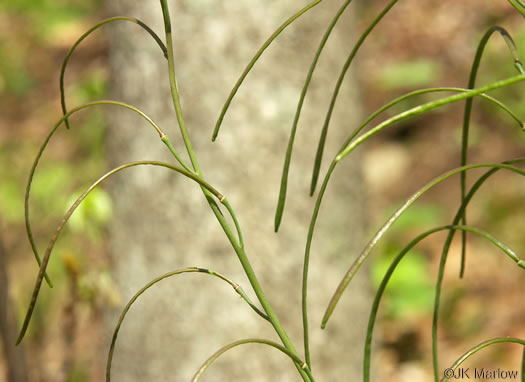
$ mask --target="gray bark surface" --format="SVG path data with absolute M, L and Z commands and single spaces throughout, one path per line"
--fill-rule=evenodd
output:
M 302 1 L 249 1 L 183 0 L 170 2 L 178 82 L 187 126 L 205 178 L 227 196 L 242 224 L 248 256 L 273 307 L 298 350 L 303 356 L 301 310 L 301 276 L 307 231 L 315 199 L 307 196 L 316 146 L 335 80 L 355 40 L 350 7 L 342 18 L 321 59 L 306 100 L 297 135 L 290 174 L 288 198 L 280 233 L 273 233 L 273 221 L 285 151 L 300 91 L 319 41 L 340 3 L 323 2 L 288 28 L 266 52 L 250 74 L 234 100 L 215 144 L 210 139 L 219 112 L 238 76 L 263 42 L 285 19 L 307 3 Z M 111 308 L 107 315 L 108 339 L 122 307 L 135 292 L 154 277 L 179 268 L 196 265 L 222 273 L 240 284 L 256 300 L 239 262 L 196 184 L 163 168 L 133 168 L 110 180 L 115 214 L 111 227 L 111 248 L 114 258 L 114 276 L 122 298 L 121 306 Z M 112 381 L 188 381 L 204 360 L 222 346 L 239 339 L 254 337 L 280 341 L 269 324 L 257 316 L 224 282 L 202 274 L 187 274 L 163 281 L 143 295 L 132 308 L 121 329 L 114 359 Z M 364 242 L 364 200 L 359 167 L 350 163 L 358 155 L 342 163 L 332 178 L 318 222 L 311 254 L 309 303 L 313 372 L 318 381 L 339 381 L 360 378 L 363 342 L 370 305 L 370 290 L 364 269 L 348 289 L 326 330 L 320 330 L 320 321 L 328 300 Z M 121 22 L 111 30 L 111 76 L 112 98 L 136 105 L 158 123 L 170 137 L 181 155 L 186 158 L 169 95 L 167 63 L 157 45 L 136 25 Z M 283 354 L 269 347 L 249 345 L 232 350 L 217 361 L 203 377 L 203 381 L 300 381 L 295 367 Z M 131 112 L 111 108 L 107 145 L 112 167 L 136 160 L 172 160 L 154 130 Z M 356 83 L 350 73 L 341 92 L 329 135 L 322 175 L 338 147 L 359 121 Z M 116 0 L 109 2 L 111 15 L 131 15 L 145 21 L 164 39 L 159 1 Z

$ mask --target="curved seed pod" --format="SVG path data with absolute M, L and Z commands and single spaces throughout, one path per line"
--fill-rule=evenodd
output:
M 248 344 L 261 344 L 265 345 L 270 346 L 280 351 L 286 355 L 293 360 L 296 365 L 301 369 L 304 370 L 310 379 L 311 382 L 315 382 L 315 381 L 306 363 L 304 362 L 286 348 L 278 344 L 268 340 L 260 339 L 246 339 L 244 340 L 239 340 L 225 346 L 220 349 L 204 362 L 205 363 L 201 366 L 192 379 L 192 382 L 197 382 L 203 374 L 208 368 L 216 359 L 227 351 L 237 346 Z
M 274 229 L 277 233 L 281 222 L 286 199 L 288 176 L 294 142 L 299 119 L 307 92 L 314 72 L 325 45 L 340 17 L 352 0 L 346 0 L 333 18 L 324 34 L 316 52 L 303 86 L 298 103 L 291 130 L 284 162 L 277 207 L 274 222 Z
M 106 369 L 106 382 L 111 382 L 111 369 L 113 356 L 117 338 L 122 324 L 128 312 L 135 301 L 147 290 L 164 279 L 185 273 L 202 273 L 217 277 L 222 280 L 231 285 L 236 292 L 242 297 L 255 312 L 268 321 L 268 317 L 255 306 L 239 285 L 223 275 L 208 269 L 196 267 L 190 267 L 166 273 L 154 279 L 148 283 L 135 294 L 128 302 L 122 311 L 113 333 L 107 360 Z
M 320 3 L 323 0 L 314 0 L 285 21 L 264 43 L 256 53 L 243 72 L 230 93 L 225 104 L 222 109 L 214 130 L 212 137 L 212 142 L 216 139 L 221 125 L 225 115 L 234 97 L 244 80 L 255 64 L 264 52 L 284 29 L 309 10 Z
M 189 178 L 198 183 L 221 201 L 225 198 L 218 191 L 195 174 L 167 163 L 151 161 L 142 161 L 127 164 L 116 168 L 105 174 L 90 186 L 74 203 L 67 212 L 61 222 L 58 226 L 52 238 L 49 243 L 41 263 L 40 269 L 38 274 L 32 296 L 21 331 L 17 340 L 18 345 L 23 338 L 30 322 L 32 314 L 34 310 L 45 272 L 54 246 L 65 225 L 75 210 L 90 192 L 108 178 L 114 174 L 124 169 L 140 165 L 149 165 L 165 167 Z
M 163 54 L 167 59 L 167 51 L 165 46 L 159 37 L 148 25 L 137 19 L 132 17 L 120 16 L 106 19 L 100 22 L 91 28 L 80 37 L 72 46 L 68 52 L 63 62 L 61 69 L 59 87 L 60 87 L 61 103 L 63 114 L 67 114 L 66 102 L 65 99 L 64 78 L 67 65 L 73 53 L 80 43 L 93 32 L 105 24 L 116 21 L 129 21 L 138 25 L 143 28 L 146 32 L 150 34 L 155 41 L 159 46 L 163 52 Z M 65 124 L 68 130 L 70 127 L 69 121 L 66 117 Z
M 353 49 L 344 65 L 334 89 L 321 134 L 316 155 L 312 177 L 310 191 L 310 195 L 313 195 L 315 190 L 319 174 L 326 138 L 331 117 L 342 83 L 350 65 L 362 44 L 375 27 L 397 2 L 397 0 L 392 0 L 380 13 L 367 28 L 358 41 Z

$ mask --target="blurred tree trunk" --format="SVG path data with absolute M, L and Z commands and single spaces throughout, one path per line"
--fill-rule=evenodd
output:
M 305 1 L 254 1 L 182 0 L 170 2 L 179 90 L 190 137 L 206 178 L 229 198 L 243 228 L 247 252 L 264 289 L 302 358 L 301 279 L 306 235 L 314 200 L 307 195 L 316 145 L 336 78 L 357 36 L 351 23 L 355 7 L 347 10 L 321 58 L 301 118 L 291 167 L 288 198 L 281 231 L 273 234 L 273 221 L 286 145 L 301 88 L 318 43 L 340 3 L 323 2 L 286 30 L 261 58 L 234 99 L 216 143 L 209 140 L 221 108 L 237 78 L 262 43 L 285 19 L 305 5 Z M 114 276 L 123 299 L 107 316 L 108 339 L 122 306 L 144 283 L 168 271 L 189 266 L 205 267 L 224 274 L 251 292 L 249 282 L 197 185 L 164 168 L 134 168 L 110 181 L 115 203 L 115 215 L 111 230 Z M 114 359 L 113 381 L 188 380 L 207 357 L 226 343 L 255 336 L 280 342 L 269 324 L 253 313 L 226 284 L 201 274 L 188 274 L 165 280 L 142 296 L 134 305 L 121 329 Z M 319 381 L 345 380 L 361 372 L 362 348 L 370 302 L 365 270 L 357 277 L 325 331 L 319 329 L 322 314 L 337 284 L 363 244 L 365 214 L 359 166 L 346 162 L 334 174 L 323 205 L 312 249 L 309 302 L 313 370 Z M 113 26 L 110 51 L 112 98 L 135 105 L 149 115 L 169 135 L 182 156 L 186 158 L 169 95 L 167 63 L 158 47 L 144 31 L 129 22 Z M 280 352 L 253 344 L 227 352 L 205 375 L 204 380 L 239 381 L 300 381 L 294 366 Z M 173 162 L 152 128 L 128 110 L 111 109 L 107 145 L 112 167 L 135 160 L 163 160 Z M 356 81 L 349 72 L 336 109 L 324 157 L 327 163 L 359 120 Z M 146 22 L 164 38 L 159 1 L 109 0 L 110 14 L 134 16 Z
M 2 340 L 3 350 L 7 368 L 7 381 L 12 382 L 28 382 L 27 367 L 24 356 L 23 345 L 15 346 L 16 337 L 18 332 L 18 328 L 16 322 L 14 307 L 9 297 L 9 283 L 7 269 L 7 252 L 0 234 L 0 336 Z

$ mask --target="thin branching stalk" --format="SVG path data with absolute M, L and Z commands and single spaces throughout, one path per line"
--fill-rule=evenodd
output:
M 511 36 L 504 28 L 497 26 L 493 26 L 486 32 L 479 43 L 471 69 L 468 85 L 468 89 L 472 89 L 475 87 L 477 75 L 485 47 L 494 32 L 498 32 L 505 41 L 513 59 L 514 65 L 520 74 L 525 73 L 514 42 Z M 460 166 L 467 165 L 468 146 L 469 138 L 470 120 L 473 102 L 474 98 L 467 98 L 465 105 L 462 132 L 461 157 Z M 461 238 L 462 239 L 461 250 L 460 278 L 464 276 L 466 249 L 466 239 L 467 231 L 461 231 Z M 460 176 L 461 198 L 463 202 L 466 191 L 466 172 L 462 172 Z M 461 221 L 462 225 L 467 225 L 467 218 L 465 212 Z
M 330 177 L 336 166 L 337 162 L 334 160 L 330 165 L 320 190 L 314 209 L 307 238 L 305 253 L 305 258 L 303 268 L 302 308 L 303 310 L 303 328 L 304 336 L 307 337 L 309 331 L 308 327 L 307 300 L 307 284 L 309 268 L 309 259 L 314 230 L 320 208 L 320 205 L 328 184 Z M 402 102 L 412 97 L 423 94 L 447 91 L 453 92 L 464 93 L 468 91 L 467 89 L 447 87 L 431 88 L 417 90 L 406 94 L 388 103 L 376 111 L 368 118 L 350 135 L 342 146 L 341 150 L 349 145 L 352 140 L 374 119 L 383 112 L 397 104 Z M 498 100 L 481 92 L 481 94 L 477 95 L 493 103 L 509 114 L 517 123 L 520 128 L 523 128 L 523 123 L 515 113 L 509 108 Z M 306 338 L 306 343 L 309 341 Z
M 319 4 L 322 0 L 314 0 L 289 18 L 266 40 L 248 64 L 230 93 L 222 109 L 213 132 L 212 141 L 215 141 L 219 132 L 222 122 L 229 107 L 234 97 L 248 74 L 264 52 L 279 35 L 291 24 L 301 16 L 314 7 Z
M 148 122 L 155 130 L 159 135 L 161 139 L 166 136 L 160 128 L 153 120 L 140 110 L 128 104 L 110 100 L 102 100 L 88 103 L 78 106 L 72 109 L 59 119 L 44 141 L 40 148 L 34 161 L 29 175 L 24 198 L 25 220 L 25 224 L 26 230 L 31 247 L 38 265 L 41 266 L 41 261 L 32 232 L 30 221 L 29 199 L 33 180 L 38 164 L 51 138 L 59 127 L 63 123 L 72 115 L 77 112 L 84 109 L 99 105 L 112 105 L 122 107 L 133 111 L 138 114 Z M 52 283 L 46 272 L 45 277 L 46 281 L 50 287 L 52 287 Z M 174 154 L 181 164 L 187 169 L 178 155 L 174 151 Z
M 364 359 L 364 382 L 370 382 L 370 365 L 372 340 L 375 322 L 383 293 L 389 281 L 397 266 L 407 253 L 421 241 L 432 234 L 445 230 L 460 230 L 470 232 L 484 238 L 489 241 L 497 247 L 506 255 L 512 259 L 517 265 L 524 262 L 516 255 L 514 251 L 504 244 L 499 241 L 489 234 L 483 231 L 473 227 L 454 225 L 447 225 L 445 226 L 437 227 L 429 230 L 419 235 L 401 250 L 390 265 L 383 278 L 377 292 L 373 302 L 371 311 L 368 322 L 367 335 L 365 342 Z
M 236 238 L 219 208 L 206 189 L 201 187 L 204 194 L 209 203 L 211 209 L 219 222 L 238 257 L 241 264 L 260 303 L 267 315 L 272 325 L 286 348 L 294 354 L 297 354 L 296 350 L 274 311 L 271 305 L 263 291 L 240 240 Z M 203 176 L 195 154 L 193 150 L 188 132 L 185 125 L 176 82 L 171 24 L 168 5 L 166 0 L 160 0 L 164 21 L 166 44 L 168 51 L 168 69 L 172 99 L 183 140 L 195 172 L 201 177 Z M 305 382 L 311 380 L 301 366 L 295 363 L 296 368 Z M 316 5 L 320 0 L 311 4 Z
M 225 346 L 220 349 L 209 358 L 203 364 L 192 378 L 192 382 L 197 382 L 203 374 L 216 359 L 223 354 L 229 350 L 235 347 L 246 344 L 260 344 L 270 346 L 280 351 L 293 360 L 295 364 L 300 365 L 302 370 L 304 370 L 312 382 L 315 382 L 308 365 L 288 349 L 280 345 L 268 340 L 262 339 L 246 339 L 242 340 L 236 341 Z
M 363 143 L 386 128 L 405 120 L 452 103 L 465 100 L 460 167 L 449 171 L 432 180 L 414 194 L 384 223 L 350 266 L 331 299 L 323 317 L 321 327 L 325 327 L 345 289 L 378 242 L 400 216 L 427 191 L 456 174 L 460 174 L 461 203 L 451 224 L 431 229 L 417 236 L 394 259 L 381 282 L 372 306 L 365 344 L 364 367 L 364 380 L 368 382 L 370 378 L 371 345 L 375 321 L 382 296 L 390 278 L 401 260 L 417 243 L 435 232 L 448 230 L 440 261 L 435 290 L 432 330 L 432 352 L 435 381 L 439 380 L 437 333 L 440 300 L 444 271 L 451 243 L 457 229 L 462 233 L 462 244 L 460 277 L 465 270 L 466 232 L 470 232 L 485 238 L 499 248 L 520 267 L 525 269 L 525 261 L 521 259 L 509 248 L 484 231 L 466 225 L 466 213 L 467 205 L 486 180 L 501 168 L 525 176 L 525 171 L 512 165 L 525 162 L 525 157 L 501 163 L 467 164 L 467 153 L 473 97 L 478 96 L 492 103 L 505 112 L 525 131 L 525 125 L 515 112 L 500 101 L 486 94 L 492 90 L 509 86 L 525 80 L 525 71 L 512 38 L 506 30 L 498 26 L 490 28 L 481 39 L 472 66 L 467 89 L 449 87 L 422 89 L 408 93 L 388 103 L 376 111 L 349 136 L 329 166 L 315 203 L 306 241 L 302 279 L 302 314 L 305 362 L 301 359 L 263 291 L 245 251 L 241 225 L 232 206 L 223 194 L 206 181 L 199 165 L 184 118 L 177 84 L 171 22 L 167 0 L 160 0 L 164 23 L 165 45 L 153 30 L 136 18 L 119 16 L 103 20 L 84 33 L 71 47 L 62 64 L 60 75 L 60 88 L 63 116 L 55 125 L 42 144 L 32 165 L 25 192 L 25 226 L 33 252 L 40 267 L 31 299 L 17 342 L 23 339 L 34 311 L 43 280 L 52 286 L 46 271 L 55 244 L 72 214 L 94 188 L 116 173 L 128 168 L 145 165 L 164 167 L 186 177 L 198 184 L 238 258 L 263 310 L 256 306 L 240 286 L 225 276 L 205 268 L 191 267 L 167 273 L 152 280 L 137 292 L 125 306 L 114 330 L 106 367 L 106 381 L 110 382 L 112 360 L 119 331 L 133 303 L 148 289 L 164 279 L 185 273 L 203 273 L 216 277 L 229 284 L 256 313 L 271 324 L 284 346 L 265 339 L 244 339 L 224 346 L 205 361 L 191 381 L 197 381 L 217 358 L 234 347 L 252 343 L 270 346 L 290 357 L 304 382 L 315 382 L 311 370 L 307 301 L 309 260 L 314 231 L 321 204 L 330 179 L 338 163 Z M 76 112 L 97 105 L 112 105 L 129 109 L 137 113 L 152 126 L 181 167 L 166 163 L 153 161 L 142 161 L 125 164 L 104 174 L 80 195 L 63 217 L 49 243 L 41 260 L 31 229 L 29 214 L 29 201 L 32 184 L 38 164 L 51 138 L 63 122 L 70 129 L 69 117 Z M 115 21 L 129 21 L 135 23 L 148 32 L 166 56 L 172 101 L 180 131 L 191 165 L 187 165 L 179 155 L 168 137 L 155 122 L 139 109 L 121 102 L 104 100 L 89 103 L 67 110 L 64 84 L 65 70 L 77 46 L 93 32 L 104 25 Z M 332 19 L 319 44 L 304 83 L 293 122 L 284 163 L 274 224 L 275 232 L 279 229 L 285 205 L 289 170 L 297 126 L 308 89 L 319 59 L 328 40 L 338 21 L 352 0 L 345 0 Z M 494 32 L 498 32 L 506 42 L 519 75 L 474 89 L 478 71 L 486 44 Z M 324 121 L 315 158 L 309 194 L 314 193 L 319 176 L 324 148 L 331 118 L 345 75 L 361 46 L 375 27 L 398 1 L 390 0 L 386 6 L 359 37 L 348 57 L 337 80 Z M 265 51 L 288 26 L 323 0 L 314 0 L 285 21 L 263 44 L 250 61 L 231 91 L 222 109 L 213 131 L 212 140 L 216 139 L 225 116 L 235 96 L 249 73 Z M 361 133 L 370 122 L 386 110 L 414 96 L 444 91 L 455 92 L 456 94 L 424 103 L 388 118 L 368 131 Z M 496 338 L 478 344 L 457 360 L 451 368 L 446 370 L 442 381 L 448 380 L 460 364 L 478 351 L 492 344 L 510 342 L 525 345 L 525 341 L 517 338 Z M 466 193 L 466 172 L 477 168 L 489 168 Z M 525 3 L 521 0 L 507 1 L 525 17 Z M 525 382 L 525 349 L 522 360 L 522 382 Z M 228 222 L 221 210 L 220 203 L 228 212 L 232 220 Z
M 152 161 L 141 161 L 127 164 L 116 168 L 106 173 L 90 186 L 74 203 L 67 212 L 57 228 L 49 243 L 41 263 L 40 269 L 35 284 L 31 300 L 19 336 L 17 340 L 17 344 L 21 342 L 29 325 L 36 303 L 47 266 L 49 262 L 52 251 L 57 240 L 65 225 L 73 213 L 91 191 L 112 175 L 127 168 L 143 165 L 149 165 L 165 167 L 178 173 L 198 183 L 205 188 L 219 200 L 224 202 L 224 198 L 222 194 L 195 174 L 167 163 Z
M 451 227 L 459 224 L 461 218 L 474 195 L 488 178 L 500 170 L 500 168 L 492 168 L 480 177 L 473 185 L 470 190 L 466 195 L 457 212 L 452 222 Z M 433 363 L 435 374 L 435 380 L 439 378 L 439 371 L 437 356 L 437 322 L 441 287 L 441 283 L 437 282 L 436 291 L 434 301 L 434 318 L 432 328 L 432 336 L 433 340 L 432 347 Z M 442 262 L 444 266 L 453 237 L 455 233 L 455 229 L 450 229 L 444 244 L 442 255 L 445 259 Z M 366 360 L 367 355 L 366 352 L 370 350 L 370 345 L 365 345 L 365 368 L 365 374 L 369 374 L 367 367 L 369 368 L 370 361 Z M 509 165 L 525 162 L 525 158 L 520 158 L 505 162 L 503 163 Z M 367 336 L 372 336 L 368 331 Z M 370 352 L 367 357 L 370 358 Z
M 504 343 L 517 343 L 525 346 L 525 340 L 517 338 L 507 337 L 500 337 L 498 338 L 494 338 L 483 342 L 475 346 L 468 351 L 464 354 L 449 368 L 444 371 L 444 377 L 439 381 L 445 382 L 454 377 L 454 371 L 466 360 L 479 351 L 487 347 L 495 344 Z
M 63 62 L 61 69 L 59 86 L 61 98 L 61 103 L 63 114 L 67 113 L 65 94 L 64 81 L 65 71 L 68 63 L 72 55 L 79 44 L 93 32 L 105 24 L 116 21 L 128 21 L 136 24 L 143 28 L 148 33 L 149 33 L 162 50 L 164 56 L 167 58 L 167 51 L 165 45 L 158 36 L 151 28 L 141 21 L 132 17 L 119 16 L 115 17 L 109 18 L 98 23 L 82 35 L 72 46 L 68 52 Z M 66 119 L 65 123 L 67 130 L 71 127 L 68 119 Z
M 392 215 L 381 227 L 372 238 L 353 263 L 346 273 L 332 297 L 324 314 L 321 327 L 324 328 L 346 288 L 378 242 L 381 237 L 385 234 L 392 225 L 402 214 L 409 207 L 426 192 L 440 183 L 454 175 L 458 174 L 462 172 L 477 168 L 498 168 L 505 169 L 525 176 L 525 171 L 506 164 L 484 163 L 465 166 L 451 170 L 427 183 L 426 185 L 415 193 L 400 207 L 395 211 Z
M 439 368 L 438 345 L 437 333 L 438 331 L 439 311 L 441 298 L 441 294 L 445 267 L 450 247 L 456 230 L 450 230 L 444 243 L 437 276 L 434 301 L 432 328 L 432 357 L 434 376 L 436 382 L 439 378 Z M 483 175 L 475 182 L 466 196 L 455 216 L 452 224 L 458 224 L 465 211 L 468 204 L 473 196 L 486 180 L 501 168 L 492 168 Z M 513 160 L 504 162 L 504 164 L 509 165 L 525 162 L 525 158 L 520 158 Z M 524 267 L 525 263 L 522 261 L 517 265 Z
M 488 91 L 510 85 L 521 81 L 525 79 L 525 75 L 519 75 L 508 79 L 496 82 L 484 87 L 467 91 L 454 95 L 446 97 L 417 106 L 394 116 L 379 124 L 369 131 L 356 138 L 360 129 L 364 127 L 364 124 L 359 128 L 348 138 L 335 158 L 329 166 L 315 204 L 307 236 L 303 268 L 302 297 L 303 330 L 304 334 L 308 332 L 307 301 L 307 294 L 309 261 L 310 253 L 314 230 L 322 200 L 330 178 L 338 162 L 343 159 L 358 146 L 365 141 L 385 128 L 405 119 L 416 116 L 445 105 L 465 99 L 483 94 Z M 326 312 L 322 322 L 321 327 L 325 327 L 327 321 L 337 302 L 338 298 L 332 299 Z M 373 119 L 375 115 L 368 119 Z M 342 289 L 346 287 L 347 283 Z
M 244 301 L 259 315 L 266 320 L 269 318 L 253 304 L 240 285 L 234 282 L 225 276 L 221 274 L 208 269 L 196 267 L 190 267 L 166 273 L 154 279 L 148 283 L 135 294 L 128 302 L 122 311 L 113 333 L 106 365 L 106 382 L 111 382 L 111 367 L 116 343 L 120 329 L 127 314 L 134 302 L 147 290 L 156 284 L 165 279 L 185 273 L 202 273 L 216 277 L 231 285 L 235 292 L 239 294 Z M 289 353 L 290 352 L 286 349 L 284 350 Z
M 426 103 L 409 109 L 392 117 L 381 123 L 366 133 L 357 138 L 349 144 L 336 156 L 335 161 L 337 162 L 341 160 L 367 139 L 389 126 L 412 117 L 414 117 L 435 109 L 439 107 L 470 98 L 497 89 L 509 86 L 525 80 L 525 74 L 521 74 L 506 79 L 494 82 L 489 85 L 450 96 Z

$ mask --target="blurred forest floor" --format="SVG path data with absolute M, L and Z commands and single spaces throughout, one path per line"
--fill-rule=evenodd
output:
M 26 236 L 23 215 L 25 182 L 38 147 L 61 114 L 58 81 L 63 58 L 78 37 L 99 20 L 106 17 L 100 0 L 38 1 L 0 2 L 0 230 L 9 256 L 10 293 L 21 322 L 37 270 Z M 356 59 L 366 116 L 391 99 L 416 88 L 436 86 L 466 87 L 477 43 L 489 26 L 500 25 L 508 29 L 519 48 L 525 47 L 525 21 L 505 0 L 446 0 L 427 2 L 408 0 L 399 3 L 372 34 Z M 104 227 L 111 218 L 111 200 L 100 190 L 77 213 L 56 248 L 49 272 L 56 285 L 54 289 L 45 288 L 25 343 L 31 382 L 58 381 L 93 381 L 101 375 L 105 354 L 99 320 L 102 305 L 120 303 L 112 287 Z M 440 367 L 446 368 L 467 349 L 488 338 L 508 336 L 525 338 L 525 306 L 522 292 L 525 285 L 522 274 L 492 246 L 470 235 L 465 279 L 458 280 L 460 241 L 454 241 L 446 274 L 439 335 Z M 392 127 L 368 144 L 363 160 L 371 213 L 370 228 L 371 235 L 397 206 L 416 190 L 446 170 L 459 166 L 463 103 L 459 103 Z M 428 237 L 401 264 L 382 305 L 374 365 L 378 380 L 401 381 L 432 381 L 431 354 L 431 328 L 433 291 L 444 233 Z M 41 250 L 74 198 L 106 169 L 104 158 L 104 119 L 101 110 L 95 109 L 72 118 L 72 132 L 61 128 L 44 157 L 33 188 L 31 217 L 34 233 Z M 503 172 L 493 177 L 473 200 L 468 216 L 470 225 L 484 229 L 521 254 L 525 253 L 525 238 L 521 232 L 525 216 L 515 211 L 525 204 L 524 179 Z M 372 279 L 378 284 L 391 257 L 419 233 L 431 227 L 450 223 L 459 201 L 459 178 L 453 178 L 426 195 L 399 221 L 373 256 Z M 470 162 L 498 162 L 519 157 L 525 148 L 525 137 L 510 118 L 486 103 L 476 99 L 472 116 Z M 66 72 L 66 89 L 69 106 L 104 98 L 109 82 L 106 40 L 102 29 L 83 42 L 74 55 Z M 478 80 L 479 86 L 514 74 L 513 61 L 500 36 L 494 35 L 487 47 Z M 480 353 L 467 365 L 518 371 L 522 348 L 499 345 Z M 525 118 L 521 84 L 493 94 Z M 374 0 L 361 10 L 359 31 L 364 29 L 386 2 Z M 397 112 L 433 98 L 425 96 L 402 103 Z M 5 362 L 0 356 L 0 381 L 4 381 Z M 469 185 L 477 177 L 469 174 Z

